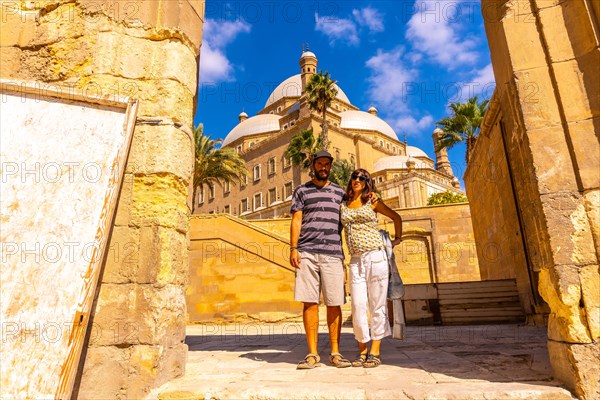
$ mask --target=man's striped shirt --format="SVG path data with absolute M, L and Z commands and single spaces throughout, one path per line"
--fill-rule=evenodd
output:
M 300 251 L 304 250 L 310 252 L 324 254 L 344 259 L 342 248 L 341 237 L 340 205 L 343 199 L 345 192 L 343 188 L 332 182 L 321 188 L 310 181 L 296 188 L 292 198 L 291 212 L 302 211 L 302 226 L 297 246 Z

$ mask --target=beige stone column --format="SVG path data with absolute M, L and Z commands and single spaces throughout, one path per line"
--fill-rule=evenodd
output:
M 600 371 L 600 279 L 598 268 L 600 228 L 599 218 L 600 208 L 600 143 L 600 54 L 598 44 L 598 20 L 588 0 L 558 1 L 536 0 L 527 1 L 483 0 L 482 8 L 493 64 L 502 115 L 501 123 L 516 187 L 517 205 L 521 213 L 528 254 L 534 271 L 537 275 L 539 292 L 551 308 L 548 325 L 548 347 L 554 374 L 581 398 L 591 399 L 600 397 L 598 378 Z
M 70 85 L 86 93 L 114 98 L 132 97 L 140 100 L 137 122 L 96 307 L 78 391 L 79 398 L 142 398 L 154 387 L 183 373 L 187 349 L 183 342 L 185 335 L 185 286 L 187 282 L 189 213 L 187 199 L 193 163 L 193 147 L 191 132 L 197 88 L 198 63 L 204 14 L 204 1 L 94 1 L 39 0 L 35 1 L 2 1 L 0 53 L 0 77 Z

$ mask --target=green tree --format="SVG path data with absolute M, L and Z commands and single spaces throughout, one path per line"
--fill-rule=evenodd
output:
M 443 133 L 436 147 L 436 151 L 446 147 L 451 148 L 458 143 L 465 141 L 466 147 L 465 161 L 468 164 L 471 154 L 476 142 L 482 120 L 488 106 L 489 100 L 485 100 L 480 103 L 478 101 L 478 96 L 473 96 L 465 103 L 456 102 L 450 104 L 452 115 L 437 122 L 443 131 Z
M 351 176 L 352 172 L 356 169 L 354 163 L 344 159 L 345 160 L 337 160 L 332 163 L 330 178 L 331 181 L 345 188 L 349 181 Z
M 446 192 L 441 192 L 433 194 L 428 198 L 428 205 L 435 205 L 457 203 L 462 203 L 468 201 L 467 197 L 462 194 L 449 191 L 444 191 Z
M 329 145 L 328 134 L 327 135 L 328 125 L 326 115 L 327 110 L 337 95 L 338 91 L 335 85 L 336 81 L 332 80 L 328 72 L 319 71 L 317 74 L 312 75 L 310 81 L 306 84 L 307 101 L 310 109 L 322 113 L 322 125 L 321 140 L 324 149 L 328 149 Z
M 196 206 L 196 197 L 197 189 L 205 184 L 213 184 L 218 183 L 223 185 L 226 181 L 235 185 L 248 175 L 248 171 L 246 165 L 245 160 L 236 153 L 234 149 L 226 147 L 216 148 L 221 144 L 221 140 L 213 140 L 208 136 L 204 135 L 202 123 L 193 129 L 194 136 L 195 150 L 195 159 L 193 175 L 193 210 Z
M 322 149 L 321 138 L 315 140 L 313 129 L 310 128 L 302 130 L 292 137 L 285 153 L 285 157 L 290 157 L 293 165 L 300 166 L 304 169 L 310 169 L 313 154 Z

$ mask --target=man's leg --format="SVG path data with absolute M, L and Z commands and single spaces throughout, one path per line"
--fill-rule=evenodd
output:
M 330 340 L 331 346 L 331 354 L 339 353 L 339 342 L 341 334 L 341 329 L 342 325 L 341 320 L 341 316 L 342 314 L 340 306 L 327 306 L 327 320 Z
M 314 303 L 304 303 L 303 314 L 303 322 L 306 334 L 307 343 L 308 347 L 308 352 L 314 354 L 318 354 L 318 333 L 319 323 L 318 308 L 318 304 Z

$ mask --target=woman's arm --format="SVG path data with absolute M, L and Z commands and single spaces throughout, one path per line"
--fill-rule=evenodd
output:
M 383 201 L 379 200 L 373 206 L 373 210 L 393 220 L 395 233 L 395 238 L 391 241 L 393 248 L 401 242 L 402 234 L 402 219 L 400 215 L 396 212 L 387 206 Z

